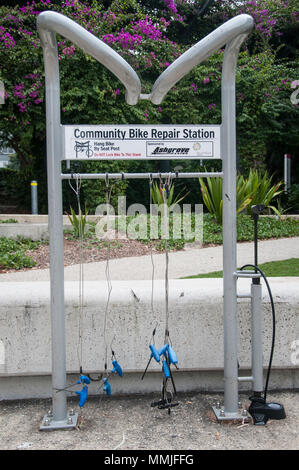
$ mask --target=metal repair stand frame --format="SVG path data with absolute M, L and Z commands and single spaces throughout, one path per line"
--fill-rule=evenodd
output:
M 236 271 L 236 121 L 235 110 L 235 77 L 238 54 L 241 45 L 253 27 L 253 20 L 251 16 L 243 14 L 228 21 L 193 46 L 172 63 L 160 76 L 154 84 L 150 95 L 141 94 L 141 85 L 138 76 L 129 64 L 110 47 L 70 19 L 58 13 L 48 11 L 40 14 L 37 19 L 37 26 L 43 49 L 45 73 L 46 98 L 48 204 L 50 248 L 51 324 L 52 338 L 52 381 L 53 389 L 52 400 L 53 406 L 52 415 L 45 415 L 40 430 L 50 430 L 76 427 L 78 414 L 69 415 L 67 411 L 66 382 L 66 357 L 64 295 L 63 222 L 62 213 L 62 179 L 70 179 L 72 174 L 61 174 L 61 166 L 63 151 L 63 130 L 60 113 L 60 91 L 59 68 L 56 34 L 65 37 L 109 69 L 125 86 L 127 104 L 136 105 L 140 99 L 147 99 L 156 104 L 160 104 L 166 94 L 177 82 L 208 57 L 225 45 L 222 74 L 222 96 L 221 151 L 223 163 L 222 173 L 174 173 L 175 177 L 221 176 L 223 180 L 223 294 L 224 350 L 224 408 L 213 408 L 218 419 L 242 419 L 238 407 L 238 381 L 248 380 L 253 382 L 253 390 L 259 392 L 263 389 L 261 329 L 261 285 L 254 285 L 249 296 L 252 300 L 252 377 L 238 377 L 237 342 L 237 279 L 242 276 L 251 277 L 259 275 Z M 108 178 L 149 178 L 149 174 L 121 174 L 110 174 Z M 87 175 L 81 174 L 79 178 L 106 178 L 106 174 L 97 174 Z M 152 174 L 152 178 L 160 178 L 162 173 Z M 145 155 L 137 159 L 149 160 Z M 172 159 L 168 155 L 165 160 Z M 59 394 L 54 391 L 62 390 Z

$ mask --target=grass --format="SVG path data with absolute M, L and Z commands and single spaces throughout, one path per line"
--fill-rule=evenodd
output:
M 299 277 L 299 258 L 292 258 L 287 260 L 268 262 L 259 265 L 259 267 L 264 273 L 268 277 Z M 213 272 L 196 275 L 191 276 L 187 277 L 188 279 L 195 278 L 223 278 L 223 271 L 217 271 Z

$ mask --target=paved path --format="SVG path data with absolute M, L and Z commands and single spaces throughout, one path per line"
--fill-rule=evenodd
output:
M 222 246 L 199 248 L 190 248 L 169 254 L 169 279 L 176 279 L 196 274 L 222 270 Z M 152 278 L 152 266 L 150 254 L 144 256 L 114 259 L 110 260 L 110 276 L 112 280 L 144 280 Z M 259 242 L 259 264 L 270 261 L 280 260 L 292 258 L 299 258 L 299 237 L 292 237 L 283 239 L 265 240 Z M 39 281 L 45 281 L 49 280 L 49 269 L 44 270 L 33 270 L 0 275 L 0 281 L 12 281 L 16 282 Z M 84 279 L 88 281 L 105 280 L 106 261 L 84 264 Z M 254 255 L 253 246 L 253 242 L 246 242 L 237 244 L 237 263 L 239 267 L 247 263 L 253 263 Z M 165 253 L 153 255 L 155 270 L 155 279 L 164 279 L 165 271 Z M 74 281 L 78 280 L 79 274 L 79 265 L 73 265 L 65 268 L 65 281 Z

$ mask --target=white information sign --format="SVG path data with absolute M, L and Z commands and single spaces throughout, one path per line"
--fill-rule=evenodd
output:
M 64 149 L 64 159 L 79 160 L 125 160 L 130 159 L 134 160 L 143 159 L 159 160 L 188 159 L 220 159 L 220 125 L 112 125 L 64 125 L 63 129 Z

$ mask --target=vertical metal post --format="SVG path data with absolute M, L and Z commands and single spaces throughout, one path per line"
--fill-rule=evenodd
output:
M 224 55 L 222 75 L 222 119 L 221 138 L 223 162 L 223 288 L 224 298 L 223 302 L 224 328 L 224 409 L 225 413 L 233 416 L 238 414 L 238 368 L 237 347 L 238 341 L 237 318 L 237 299 L 236 278 L 234 274 L 237 264 L 236 253 L 236 141 L 235 83 L 235 75 L 237 59 L 240 45 L 244 39 L 243 34 L 227 44 Z
M 291 155 L 289 154 L 285 154 L 284 157 L 284 192 L 286 195 L 289 191 L 291 187 Z
M 63 244 L 63 222 L 61 174 L 61 164 L 62 146 L 60 124 L 60 94 L 59 71 L 56 37 L 54 33 L 44 32 L 41 36 L 43 46 L 45 69 L 46 91 L 46 115 L 47 137 L 47 163 L 48 185 L 48 215 L 50 250 L 50 292 L 52 343 L 52 381 L 53 391 L 52 395 L 53 411 L 53 417 L 50 427 L 60 427 L 67 419 L 66 390 L 56 392 L 66 387 L 66 358 L 65 335 L 64 290 L 64 267 Z
M 258 214 L 254 214 L 253 216 L 254 226 L 254 264 L 257 268 L 258 264 Z M 258 277 L 256 283 L 259 283 L 260 279 Z M 255 269 L 256 274 L 257 273 L 257 269 Z
M 251 283 L 251 336 L 252 340 L 251 342 L 252 364 L 253 388 L 253 392 L 257 393 L 261 393 L 263 390 L 263 352 L 262 343 L 263 345 L 262 336 L 262 284 Z
M 56 37 L 56 33 L 61 34 L 98 60 L 117 76 L 124 84 L 126 88 L 126 102 L 132 105 L 138 102 L 141 89 L 140 81 L 136 73 L 126 61 L 110 47 L 70 19 L 58 13 L 49 11 L 41 13 L 37 20 L 37 26 L 43 49 L 45 68 L 46 96 L 47 155 L 48 187 L 48 206 L 50 249 L 51 324 L 52 336 L 52 378 L 53 392 L 52 396 L 53 410 L 50 422 L 49 417 L 45 415 L 41 429 L 71 428 L 76 426 L 77 415 L 67 416 L 66 387 L 66 362 L 64 290 L 63 226 L 62 209 L 62 190 L 61 171 L 62 149 L 62 134 L 60 110 L 60 89 L 58 55 Z
M 5 87 L 3 81 L 0 80 L 0 105 L 4 104 L 5 102 Z
M 37 181 L 31 181 L 31 212 L 33 215 L 37 215 L 38 213 L 38 185 Z
M 262 287 L 259 276 L 252 279 L 251 292 L 251 352 L 252 366 L 253 388 L 254 395 L 260 395 L 263 390 L 263 369 L 262 324 Z M 259 215 L 263 210 L 265 206 L 261 204 L 252 206 L 252 211 L 254 226 L 254 260 L 255 272 L 258 273 L 258 225 Z

